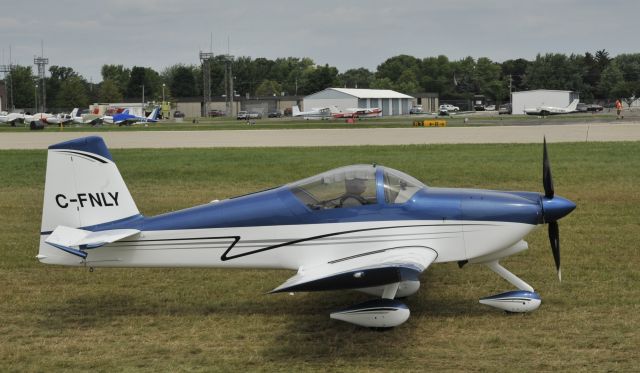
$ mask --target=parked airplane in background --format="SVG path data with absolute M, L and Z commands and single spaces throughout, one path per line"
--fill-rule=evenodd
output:
M 568 106 L 563 108 L 550 106 L 542 106 L 534 108 L 525 108 L 524 111 L 527 115 L 534 115 L 545 116 L 552 115 L 565 114 L 572 113 L 577 111 L 577 107 L 579 100 L 575 98 Z
M 78 111 L 74 117 L 73 115 L 73 122 L 76 124 L 89 124 L 93 125 L 102 124 L 103 122 L 102 118 L 98 116 L 90 114 L 85 114 L 84 116 Z
M 0 123 L 7 123 L 11 125 L 11 126 L 15 126 L 18 123 L 24 122 L 25 115 L 22 113 L 8 113 L 5 115 L 0 115 Z
M 356 165 L 339 168 L 279 187 L 152 217 L 141 215 L 101 137 L 85 137 L 49 146 L 48 154 L 42 220 L 38 258 L 42 263 L 86 267 L 197 267 L 274 268 L 296 270 L 296 274 L 271 292 L 355 290 L 381 297 L 331 313 L 331 318 L 369 327 L 394 327 L 408 320 L 409 308 L 397 299 L 415 293 L 420 287 L 420 275 L 433 263 L 457 262 L 461 268 L 466 264 L 484 264 L 519 289 L 481 299 L 481 303 L 512 312 L 528 312 L 539 308 L 540 297 L 532 287 L 500 265 L 499 260 L 529 248 L 523 238 L 540 224 L 548 224 L 550 243 L 560 279 L 560 254 L 558 221 L 576 207 L 571 201 L 555 195 L 545 141 L 543 156 L 543 193 L 439 188 L 428 187 L 405 173 L 378 165 Z
M 122 125 L 131 125 L 143 123 L 154 123 L 158 121 L 159 108 L 155 107 L 150 114 L 146 117 L 137 116 L 129 113 L 128 108 L 121 113 L 110 116 L 105 116 L 101 118 L 105 123 L 108 123 Z
M 365 118 L 382 117 L 382 110 L 379 108 L 349 108 L 342 112 L 335 112 L 331 114 L 335 118 Z
M 45 121 L 49 118 L 53 117 L 55 115 L 48 113 L 35 113 L 37 114 L 29 115 L 25 115 L 23 120 L 27 123 L 31 123 L 33 121 Z
M 315 108 L 309 111 L 301 112 L 298 106 L 296 105 L 292 107 L 292 117 L 301 117 L 305 119 L 327 119 L 331 118 L 332 114 L 332 110 L 328 107 L 324 108 Z
M 48 124 L 62 124 L 62 125 L 73 122 L 76 115 L 79 109 L 78 108 L 74 108 L 70 114 L 59 114 L 56 116 L 49 117 L 44 119 L 44 121 Z

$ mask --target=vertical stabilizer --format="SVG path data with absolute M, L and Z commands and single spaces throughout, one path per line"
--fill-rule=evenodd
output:
M 73 228 L 92 226 L 128 218 L 139 215 L 139 211 L 120 174 L 102 138 L 93 136 L 77 139 L 49 146 L 48 152 L 41 232 L 50 232 L 60 225 Z

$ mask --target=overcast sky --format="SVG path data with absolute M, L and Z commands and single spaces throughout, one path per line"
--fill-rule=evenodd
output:
M 272 59 L 279 57 L 311 57 L 316 63 L 336 66 L 341 72 L 351 68 L 365 67 L 372 70 L 387 58 L 400 54 L 409 54 L 420 58 L 442 54 L 455 61 L 466 56 L 488 57 L 495 61 L 521 57 L 531 59 L 538 53 L 558 52 L 568 54 L 605 49 L 612 55 L 639 52 L 638 18 L 640 14 L 640 0 L 532 0 L 526 1 L 420 0 L 386 1 L 324 0 L 320 1 L 288 0 L 100 0 L 0 0 L 0 63 L 7 64 L 11 45 L 13 63 L 32 66 L 34 55 L 40 55 L 40 43 L 44 40 L 44 56 L 49 58 L 51 65 L 69 66 L 94 82 L 101 82 L 100 69 L 103 64 L 152 67 L 158 71 L 176 63 L 199 64 L 198 50 L 209 50 L 211 33 L 213 33 L 213 53 L 227 53 L 227 37 L 230 37 L 230 53 L 237 56 L 264 57 Z

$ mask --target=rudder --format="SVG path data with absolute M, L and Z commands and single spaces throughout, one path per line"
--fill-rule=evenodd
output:
M 102 138 L 95 136 L 91 136 L 72 140 L 52 145 L 48 149 L 41 233 L 52 232 L 57 226 L 64 226 L 73 228 L 88 227 L 132 217 L 140 214 L 138 209 L 121 176 Z

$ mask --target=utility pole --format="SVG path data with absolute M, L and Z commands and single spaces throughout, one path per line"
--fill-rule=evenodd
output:
M 43 53 L 43 43 L 41 40 L 41 57 L 34 57 L 34 63 L 38 69 L 38 75 L 42 91 L 42 108 L 41 112 L 46 112 L 46 98 L 45 79 L 46 67 L 49 63 L 49 58 L 44 58 Z
M 209 104 L 211 100 L 211 73 L 210 68 L 211 62 L 214 56 L 212 52 L 204 52 L 200 51 L 199 56 L 202 65 L 203 81 L 203 100 L 202 117 L 209 117 Z
M 232 71 L 232 66 L 234 57 L 228 54 L 225 57 L 225 75 L 224 79 L 225 83 L 225 108 L 227 116 L 234 116 L 234 109 L 233 105 L 234 99 L 234 79 Z

